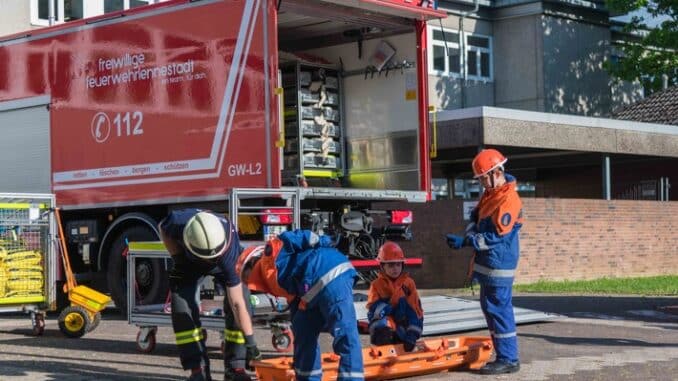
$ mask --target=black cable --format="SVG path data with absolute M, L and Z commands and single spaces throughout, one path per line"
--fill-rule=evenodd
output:
M 441 32 L 445 47 L 445 55 L 448 56 L 449 56 L 449 50 L 446 39 L 445 32 L 443 28 L 442 19 L 439 18 L 440 28 Z

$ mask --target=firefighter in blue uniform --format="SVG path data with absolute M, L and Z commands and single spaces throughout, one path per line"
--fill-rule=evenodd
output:
M 245 371 L 250 361 L 261 357 L 253 336 L 253 330 L 249 308 L 245 301 L 249 298 L 235 270 L 235 265 L 240 252 L 239 239 L 229 220 L 211 213 L 195 209 L 174 210 L 160 222 L 159 229 L 161 238 L 173 260 L 173 266 L 169 274 L 171 294 L 172 322 L 183 368 L 191 371 L 188 380 L 198 381 L 211 380 L 209 360 L 199 314 L 199 287 L 206 275 L 213 275 L 216 281 L 226 286 L 226 296 L 224 300 L 225 326 L 224 334 L 225 348 L 224 352 L 225 372 L 225 380 L 251 380 Z
M 296 296 L 296 300 L 291 304 L 292 328 L 295 339 L 294 348 L 294 368 L 297 381 L 314 380 L 321 380 L 322 371 L 318 341 L 320 332 L 329 332 L 333 337 L 333 350 L 340 358 L 339 365 L 338 380 L 364 380 L 362 352 L 353 302 L 353 287 L 357 274 L 354 268 L 342 253 L 332 247 L 328 236 L 319 236 L 307 229 L 281 233 L 279 237 L 283 244 L 275 263 L 278 272 L 277 279 L 279 285 L 289 293 Z
M 517 338 L 512 302 L 512 286 L 519 257 L 519 231 L 522 226 L 522 203 L 516 189 L 516 181 L 514 177 L 505 173 L 503 166 L 507 160 L 501 153 L 493 149 L 483 149 L 474 159 L 472 164 L 474 175 L 481 183 L 485 189 L 478 204 L 471 214 L 471 224 L 467 227 L 465 236 L 450 234 L 446 236 L 448 245 L 455 249 L 460 249 L 464 246 L 473 246 L 476 253 L 473 268 L 473 277 L 481 284 L 480 301 L 492 338 L 496 354 L 496 361 L 486 364 L 479 372 L 484 374 L 516 373 L 520 368 Z

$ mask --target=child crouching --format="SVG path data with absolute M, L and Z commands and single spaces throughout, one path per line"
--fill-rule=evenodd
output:
M 388 241 L 379 248 L 377 260 L 380 264 L 381 270 L 378 277 L 370 285 L 367 302 L 370 338 L 373 345 L 381 345 L 397 343 L 403 343 L 404 349 L 409 352 L 413 350 L 417 341 L 421 336 L 423 328 L 423 311 L 414 280 L 407 273 L 403 271 L 405 259 L 404 253 L 398 244 Z

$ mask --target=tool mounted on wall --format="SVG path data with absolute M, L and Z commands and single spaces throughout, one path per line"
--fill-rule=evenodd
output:
M 366 66 L 363 70 L 346 72 L 341 75 L 345 77 L 357 74 L 364 74 L 364 79 L 370 78 L 374 78 L 375 72 L 379 78 L 383 72 L 385 77 L 388 77 L 389 72 L 399 70 L 400 74 L 404 74 L 404 70 L 415 67 L 415 63 L 412 61 L 403 60 L 402 62 L 395 63 L 391 63 L 384 66 L 381 70 L 377 70 L 376 66 L 370 65 Z

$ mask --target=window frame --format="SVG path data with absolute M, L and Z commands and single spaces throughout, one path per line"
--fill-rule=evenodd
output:
M 436 26 L 428 25 L 428 51 L 427 55 L 428 63 L 428 73 L 444 77 L 461 78 L 463 73 L 461 54 L 463 53 L 458 39 L 457 42 L 447 41 L 447 48 L 446 50 L 445 41 L 433 39 L 433 31 L 436 30 L 440 31 L 442 29 L 443 33 L 456 33 L 460 39 L 459 31 L 454 29 L 436 27 Z M 443 71 L 434 68 L 434 46 L 442 47 L 445 51 L 445 70 Z M 460 51 L 459 62 L 460 72 L 451 72 L 450 69 L 449 49 L 454 48 Z
M 476 71 L 479 75 L 470 75 L 468 72 L 468 58 L 465 59 L 465 64 L 464 68 L 467 79 L 483 82 L 493 82 L 494 78 L 493 41 L 493 37 L 485 35 L 477 34 L 463 31 L 463 36 L 465 44 L 464 55 L 467 57 L 469 52 L 475 52 L 476 58 Z M 488 48 L 486 48 L 475 46 L 468 45 L 468 37 L 478 37 L 488 39 Z M 488 53 L 489 57 L 489 76 L 483 76 L 481 72 L 481 53 Z
M 83 18 L 99 16 L 104 14 L 104 0 L 83 0 Z M 34 26 L 49 26 L 49 20 L 39 18 L 39 0 L 30 0 L 30 24 Z M 57 5 L 57 13 L 55 16 L 55 25 L 64 24 L 65 8 L 64 0 L 47 0 L 50 1 L 55 1 Z M 130 0 L 123 0 L 123 10 L 127 10 L 130 9 Z M 142 1 L 146 1 L 148 5 L 159 3 L 168 0 L 140 0 Z

